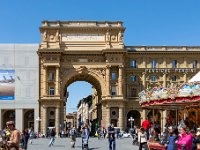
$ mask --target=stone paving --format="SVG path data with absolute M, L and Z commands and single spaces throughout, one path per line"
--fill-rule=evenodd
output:
M 70 143 L 70 139 L 68 138 L 56 138 L 55 142 L 53 146 L 49 147 L 48 144 L 50 140 L 50 139 L 41 138 L 39 139 L 34 139 L 32 144 L 28 144 L 28 150 L 69 150 L 73 149 L 76 150 L 80 150 L 82 149 L 81 142 L 81 138 L 77 138 L 77 140 L 75 148 L 71 148 Z M 99 140 L 96 138 L 90 138 L 89 141 L 89 150 L 109 150 L 108 145 L 108 141 L 107 139 L 103 139 Z M 138 150 L 138 146 L 134 146 L 131 144 L 132 140 L 132 138 L 125 138 L 121 139 L 117 139 L 116 142 L 116 150 Z

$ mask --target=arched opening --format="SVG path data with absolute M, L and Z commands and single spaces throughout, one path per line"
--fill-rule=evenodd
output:
M 130 126 L 134 127 L 132 126 L 140 126 L 141 119 L 140 118 L 140 112 L 136 110 L 132 110 L 128 112 L 127 117 L 127 127 L 130 128 L 132 127 Z M 132 117 L 134 120 L 135 121 L 128 120 Z
M 4 117 L 3 123 L 3 127 L 6 127 L 6 122 L 10 121 L 14 121 L 15 123 L 15 110 L 5 110 L 5 112 L 3 114 L 3 119 Z
M 24 129 L 31 128 L 32 128 L 33 131 L 34 129 L 34 110 L 27 110 L 26 112 L 25 110 L 24 119 Z
M 72 125 L 77 125 L 77 128 L 80 128 L 83 123 L 87 123 L 90 124 L 92 132 L 95 132 L 96 128 L 100 126 L 102 118 L 101 108 L 101 104 L 99 102 L 101 101 L 102 93 L 101 85 L 98 79 L 92 75 L 88 73 L 83 73 L 79 74 L 75 74 L 74 76 L 68 77 L 68 80 L 64 80 L 66 81 L 63 87 L 63 96 L 66 102 L 66 112 L 69 113 L 69 120 L 66 119 L 66 130 Z M 74 111 L 77 111 L 77 118 L 75 117 L 70 117 L 73 115 Z M 73 89 L 75 91 L 70 91 L 71 89 L 69 89 L 75 85 Z M 75 122 L 70 118 L 76 119 L 77 123 L 73 123 Z M 70 96 L 74 95 L 74 97 Z M 83 87 L 82 89 L 80 88 Z

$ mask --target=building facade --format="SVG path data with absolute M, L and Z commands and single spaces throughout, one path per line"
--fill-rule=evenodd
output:
M 143 90 L 160 84 L 164 87 L 171 86 L 171 84 L 179 84 L 187 81 L 199 71 L 199 67 L 200 47 L 196 46 L 124 46 L 124 33 L 125 29 L 122 22 L 106 22 L 84 21 L 43 21 L 40 29 L 42 40 L 38 51 L 40 74 L 39 72 L 40 84 L 39 88 L 40 94 L 39 101 L 40 105 L 41 127 L 41 131 L 45 133 L 49 122 L 48 116 L 51 110 L 55 112 L 55 126 L 57 131 L 59 131 L 59 125 L 65 118 L 65 99 L 67 86 L 76 81 L 86 81 L 90 83 L 95 87 L 98 96 L 97 109 L 98 120 L 100 125 L 106 127 L 110 122 L 123 129 L 130 126 L 129 118 L 133 116 L 135 125 L 140 125 L 141 121 L 145 119 L 151 112 L 142 109 L 138 102 L 138 93 Z M 168 115 L 168 111 L 159 112 L 163 126 Z
M 74 113 L 68 113 L 66 116 L 66 125 L 67 129 L 71 129 L 73 127 L 77 127 L 77 112 L 72 112 Z
M 33 128 L 36 133 L 38 129 L 38 123 L 35 119 L 39 117 L 39 105 L 38 101 L 39 97 L 39 71 L 37 50 L 40 45 L 34 44 L 0 44 L 0 129 L 6 128 L 6 122 L 10 120 L 15 121 L 16 127 L 18 129 L 21 131 L 26 128 Z

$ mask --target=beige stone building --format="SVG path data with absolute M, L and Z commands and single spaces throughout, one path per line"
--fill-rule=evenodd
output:
M 69 128 L 73 127 L 77 127 L 77 112 L 72 112 L 74 113 L 68 113 L 66 116 L 66 126 Z
M 46 127 L 50 125 L 49 114 L 53 110 L 55 113 L 55 125 L 57 132 L 59 129 L 59 124 L 65 120 L 65 100 L 67 86 L 76 81 L 87 81 L 93 85 L 97 91 L 98 98 L 97 109 L 97 114 L 100 125 L 107 127 L 108 123 L 112 122 L 117 126 L 124 130 L 131 123 L 127 121 L 131 116 L 135 119 L 134 123 L 139 126 L 142 119 L 143 121 L 147 115 L 148 111 L 142 110 L 138 102 L 138 92 L 150 86 L 161 84 L 165 87 L 173 83 L 180 83 L 185 82 L 193 76 L 199 69 L 200 47 L 190 46 L 124 46 L 124 33 L 125 29 L 122 22 L 107 22 L 85 21 L 43 21 L 40 29 L 42 40 L 38 52 L 39 57 L 40 79 L 40 99 L 39 97 L 41 124 L 41 131 L 46 133 Z M 163 125 L 167 114 L 166 110 L 160 113 Z

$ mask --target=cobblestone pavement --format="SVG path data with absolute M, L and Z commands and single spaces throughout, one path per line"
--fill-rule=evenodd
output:
M 49 147 L 48 144 L 50 140 L 51 139 L 45 139 L 41 138 L 39 139 L 35 139 L 32 144 L 28 144 L 28 150 L 70 150 L 72 149 L 70 145 L 70 139 L 68 138 L 56 138 L 55 142 L 53 146 Z M 96 138 L 90 138 L 89 141 L 89 150 L 109 150 L 108 145 L 108 141 L 107 139 L 103 139 L 99 140 Z M 126 138 L 122 139 L 117 139 L 116 142 L 116 150 L 138 150 L 138 146 L 134 146 L 131 144 L 132 140 L 132 138 Z M 80 150 L 82 149 L 81 144 L 81 138 L 77 138 L 77 140 L 74 150 Z

